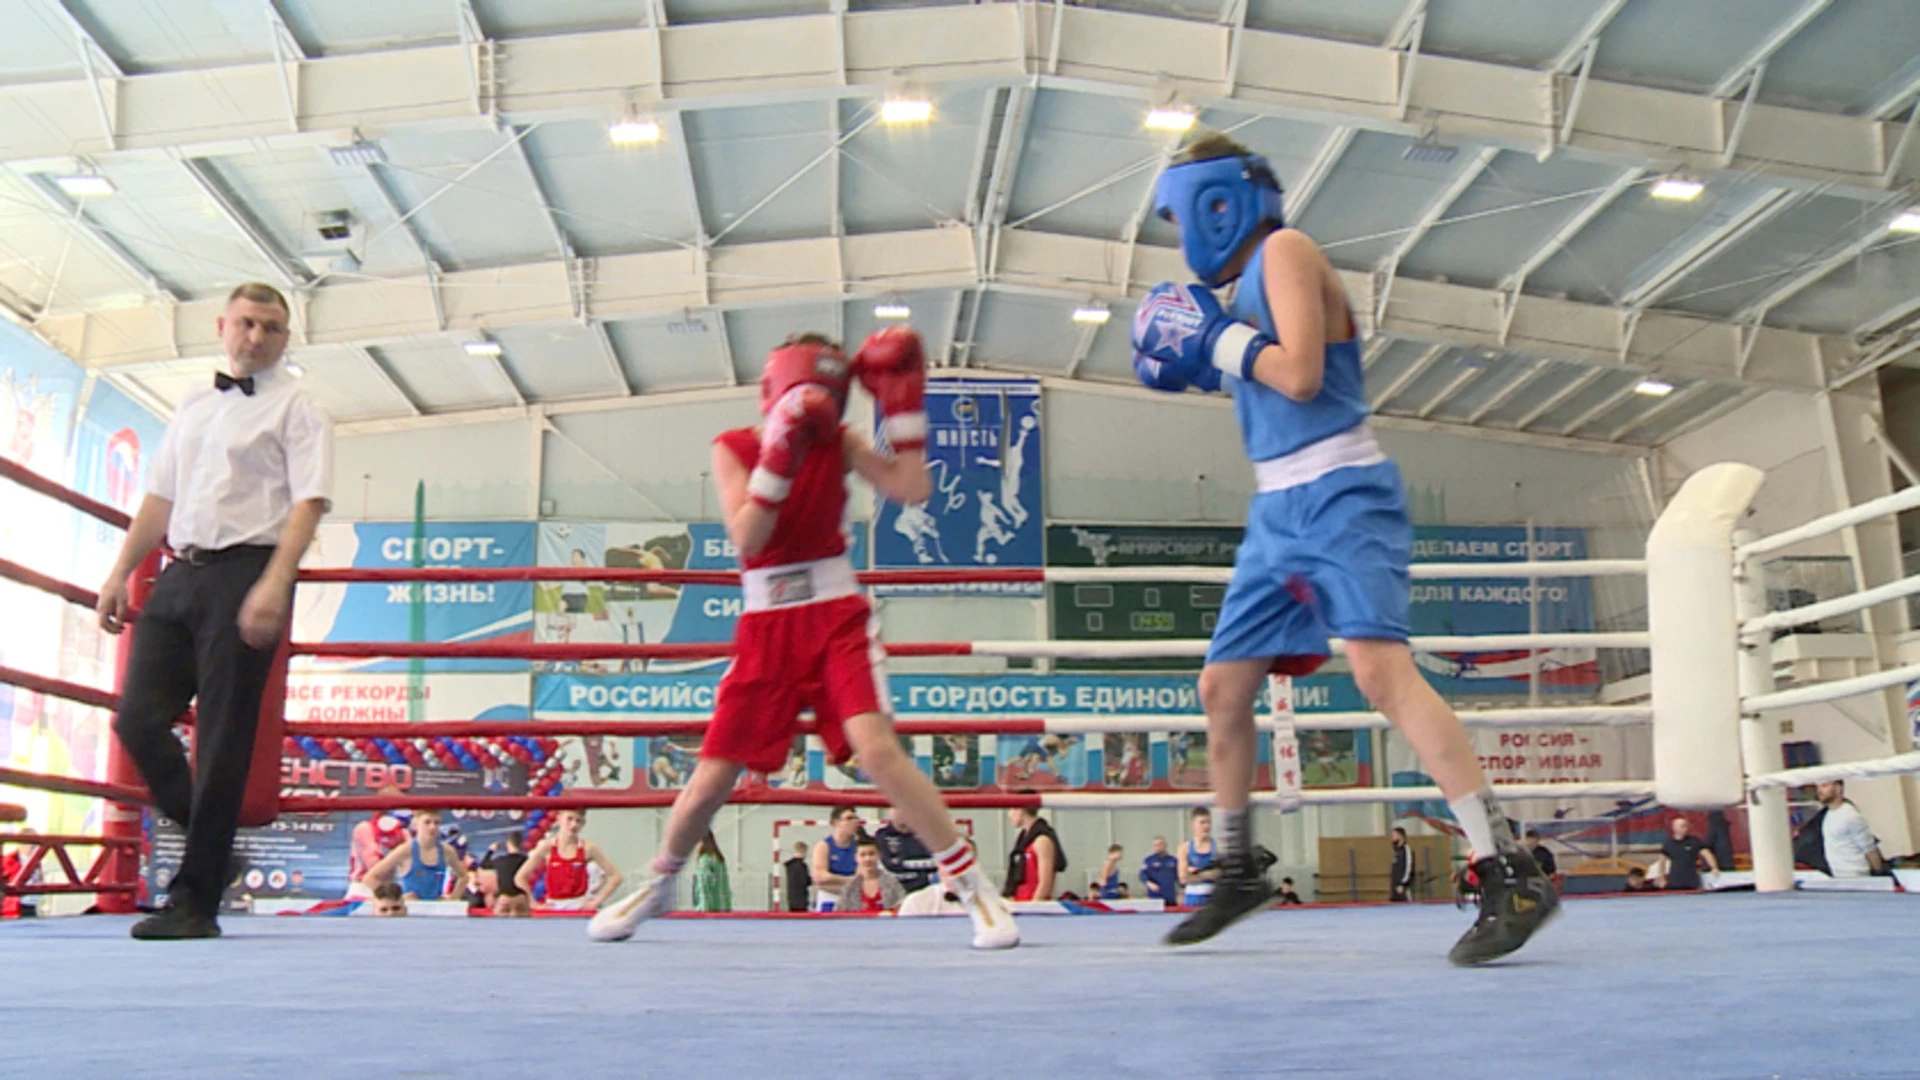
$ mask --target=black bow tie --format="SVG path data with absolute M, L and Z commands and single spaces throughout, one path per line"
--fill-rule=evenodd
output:
M 216 388 L 223 392 L 238 386 L 245 396 L 252 396 L 255 392 L 255 379 L 251 376 L 235 378 L 225 373 L 216 372 L 214 382 Z

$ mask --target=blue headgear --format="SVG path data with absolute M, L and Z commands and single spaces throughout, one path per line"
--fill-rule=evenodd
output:
M 1218 279 L 1235 254 L 1267 222 L 1274 228 L 1282 227 L 1281 187 L 1265 157 L 1249 154 L 1176 165 L 1164 170 L 1156 185 L 1154 211 L 1165 220 L 1178 219 L 1185 261 L 1203 283 L 1218 286 L 1231 279 Z

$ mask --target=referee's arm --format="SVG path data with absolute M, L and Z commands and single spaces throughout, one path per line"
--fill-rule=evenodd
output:
M 147 494 L 126 532 L 121 552 L 100 591 L 96 610 L 101 628 L 110 634 L 118 634 L 124 629 L 130 608 L 128 579 L 133 571 L 163 540 L 170 521 L 173 505 L 172 500 L 153 494 Z
M 288 414 L 283 434 L 291 505 L 268 564 L 242 603 L 238 618 L 241 637 L 251 647 L 262 650 L 272 646 L 288 623 L 298 567 L 311 543 L 321 518 L 330 509 L 333 445 L 332 420 L 322 408 L 306 398 Z

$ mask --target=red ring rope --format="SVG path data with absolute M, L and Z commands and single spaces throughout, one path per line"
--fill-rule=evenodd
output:
M 10 560 L 0 559 L 0 577 L 61 597 L 74 604 L 91 609 L 98 607 L 99 599 L 97 593 L 74 584 L 57 579 Z
M 712 585 L 737 585 L 742 581 L 738 572 L 728 571 L 615 568 L 533 567 L 482 568 L 427 567 L 423 568 L 338 568 L 301 570 L 299 581 L 313 583 L 497 582 L 582 581 Z M 856 575 L 860 583 L 872 585 L 917 585 L 985 583 L 1045 583 L 1045 571 L 1039 568 L 987 570 L 865 570 Z
M 39 675 L 0 665 L 0 683 L 11 684 L 19 688 L 87 705 L 110 709 L 117 708 L 118 698 L 116 694 L 80 684 Z
M 291 654 L 331 658 L 381 658 L 404 659 L 421 658 L 516 659 L 550 661 L 612 659 L 696 660 L 725 658 L 732 655 L 732 642 L 661 644 L 534 644 L 504 641 L 442 643 L 426 642 L 321 642 L 295 643 L 290 646 Z M 972 655 L 973 645 L 969 642 L 918 642 L 887 644 L 887 655 L 912 657 Z
M 31 772 L 0 766 L 0 785 L 12 786 L 61 794 L 97 797 L 134 805 L 151 805 L 151 799 L 145 789 Z
M 0 457 L 0 477 L 8 480 L 81 511 L 105 523 L 124 530 L 131 525 L 132 519 L 129 515 L 107 504 L 88 497 L 44 477 L 9 458 Z
M 593 736 L 687 736 L 704 734 L 710 723 L 704 719 L 654 719 L 646 720 L 458 721 L 400 722 L 287 722 L 283 729 L 285 737 L 410 739 L 415 738 L 493 738 Z M 989 734 L 1046 735 L 1045 720 L 1022 718 L 984 718 L 923 721 L 895 721 L 892 728 L 900 735 Z M 813 724 L 800 724 L 798 734 L 816 734 L 818 729 Z
M 355 812 L 403 809 L 430 809 L 487 811 L 639 808 L 669 808 L 681 794 L 676 791 L 637 791 L 633 792 L 594 792 L 548 796 L 449 796 L 427 795 L 401 796 L 285 796 L 279 801 L 281 811 L 287 813 Z M 802 805 L 829 806 L 839 805 L 888 806 L 888 800 L 875 789 L 818 790 L 814 789 L 749 787 L 736 789 L 729 794 L 730 804 Z M 942 792 L 942 799 L 953 808 L 1041 808 L 1040 794 Z

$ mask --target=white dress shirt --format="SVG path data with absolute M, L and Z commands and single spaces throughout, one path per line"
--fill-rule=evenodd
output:
M 167 534 L 171 546 L 216 550 L 240 544 L 275 545 L 294 503 L 316 498 L 330 501 L 333 450 L 331 418 L 279 364 L 254 375 L 254 394 L 246 395 L 239 386 L 222 391 L 211 382 L 185 396 L 168 427 L 150 469 L 147 492 L 173 503 Z
M 1848 800 L 1838 806 L 1828 808 L 1822 820 L 1822 840 L 1830 874 L 1835 877 L 1866 877 L 1872 873 L 1866 854 L 1877 846 L 1871 829 L 1856 806 Z

